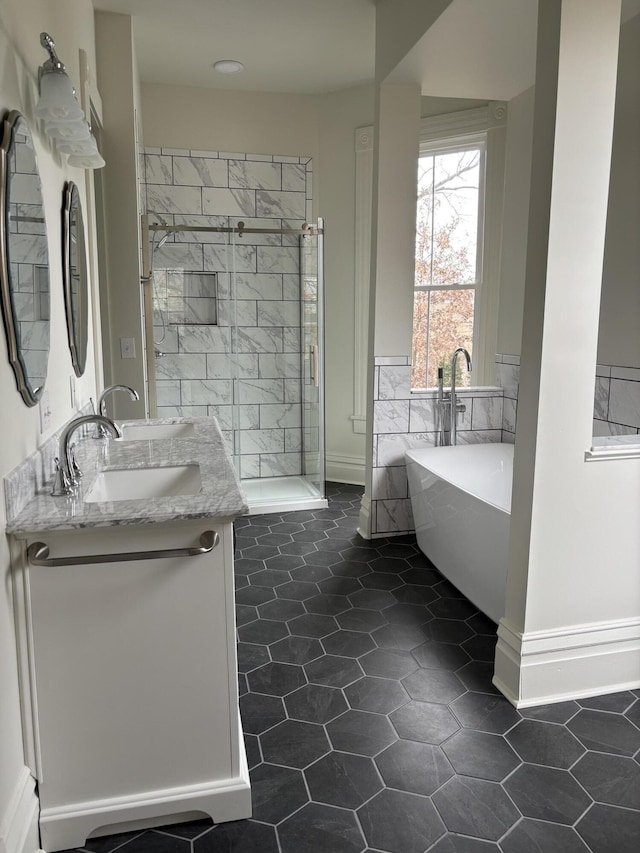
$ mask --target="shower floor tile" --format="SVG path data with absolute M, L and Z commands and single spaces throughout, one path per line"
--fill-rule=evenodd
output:
M 491 685 L 495 627 L 448 583 L 419 551 L 413 536 L 365 541 L 355 532 L 362 490 L 348 485 L 328 484 L 329 508 L 255 515 L 238 519 L 236 564 L 241 706 L 252 783 L 254 818 L 214 827 L 209 819 L 89 840 L 81 850 L 95 853 L 294 853 L 542 853 L 637 853 L 640 832 L 640 691 L 516 711 Z

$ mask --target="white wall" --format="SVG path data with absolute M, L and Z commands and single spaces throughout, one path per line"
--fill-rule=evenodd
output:
M 640 266 L 640 15 L 622 26 L 612 164 L 599 332 L 598 363 L 611 365 L 640 367 L 640 335 L 637 330 L 640 316 L 640 288 L 637 283 Z
M 599 326 L 598 364 L 640 367 L 640 336 L 637 331 L 640 314 L 640 288 L 636 285 L 640 264 L 640 194 L 636 191 L 640 184 L 640 15 L 622 25 L 619 56 L 611 174 Z M 497 352 L 520 355 L 521 347 L 528 216 L 534 91 L 533 87 L 509 102 L 499 321 Z
M 4 476 L 41 445 L 72 416 L 68 378 L 73 374 L 67 340 L 63 298 L 60 220 L 63 187 L 65 180 L 72 180 L 78 185 L 87 218 L 85 180 L 87 173 L 66 167 L 64 160 L 54 153 L 33 116 L 34 105 L 37 99 L 37 70 L 47 57 L 39 42 L 40 31 L 49 32 L 76 88 L 79 89 L 79 48 L 86 50 L 92 69 L 95 65 L 92 6 L 84 0 L 71 0 L 61 3 L 44 0 L 3 0 L 0 12 L 0 111 L 19 109 L 32 129 L 42 182 L 48 233 L 51 297 L 51 347 L 46 384 L 52 415 L 51 425 L 45 434 L 40 432 L 38 407 L 27 408 L 17 392 L 13 373 L 9 366 L 4 334 L 0 343 L 0 392 L 3 402 L 1 411 L 0 476 Z M 0 593 L 0 817 L 2 832 L 11 831 L 11 846 L 16 849 L 15 821 L 23 818 L 25 813 L 14 815 L 12 802 L 24 768 L 9 572 L 9 556 L 6 538 L 0 538 L 0 557 L 4 581 Z M 78 407 L 84 405 L 95 392 L 94 359 L 90 334 L 85 375 L 77 381 Z M 4 500 L 0 507 L 0 525 L 5 526 Z M 0 851 L 7 843 L 7 838 L 0 838 Z
M 140 247 L 139 242 L 140 229 L 138 199 L 138 159 L 136 146 L 138 101 L 138 73 L 135 59 L 131 17 L 124 15 L 100 13 L 96 15 L 96 52 L 97 70 L 103 106 L 103 154 L 107 164 L 104 171 L 104 202 L 106 221 L 106 278 L 101 295 L 102 319 L 108 337 L 104 365 L 106 384 L 127 384 L 140 394 L 139 402 L 131 401 L 126 393 L 115 395 L 110 402 L 115 408 L 110 412 L 119 418 L 145 417 L 144 390 L 146 371 L 143 328 L 142 291 L 139 274 Z M 120 337 L 134 339 L 136 358 L 121 358 Z
M 375 312 L 373 350 L 373 356 L 393 356 L 410 354 L 412 337 L 413 293 L 415 269 L 416 189 L 419 143 L 420 95 L 418 85 L 404 86 L 385 84 L 379 87 L 377 111 L 373 212 L 372 261 L 372 304 Z
M 431 0 L 427 3 L 422 0 L 377 0 L 376 19 L 376 80 L 383 82 L 398 64 L 415 45 L 453 0 Z
M 356 128 L 373 125 L 375 92 L 372 85 L 329 94 L 321 99 L 319 121 L 319 160 L 315 187 L 318 193 L 321 214 L 325 219 L 326 345 L 326 414 L 327 478 L 364 483 L 365 435 L 354 433 L 351 418 L 354 412 L 355 242 L 355 164 Z
M 451 98 L 428 96 L 422 96 L 420 100 L 421 104 L 420 109 L 420 114 L 422 118 L 444 115 L 485 106 L 489 103 L 485 100 L 470 98 Z
M 211 151 L 318 156 L 318 99 L 313 96 L 229 91 L 151 84 L 142 84 L 142 114 L 145 146 L 184 148 Z
M 497 353 L 519 354 L 521 346 L 524 290 L 530 186 L 534 88 L 532 87 L 509 102 L 508 111 L 507 136 L 505 164 L 505 189 L 503 215 L 501 268 L 498 324 Z

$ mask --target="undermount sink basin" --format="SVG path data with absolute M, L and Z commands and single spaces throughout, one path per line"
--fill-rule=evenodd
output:
M 200 466 L 195 464 L 164 467 L 120 469 L 100 472 L 91 488 L 85 496 L 85 502 L 106 502 L 126 500 L 134 500 L 193 494 L 200 493 L 202 486 Z
M 122 428 L 123 436 L 123 440 L 127 441 L 136 440 L 154 440 L 174 438 L 187 438 L 195 436 L 195 432 L 194 423 L 185 423 L 161 424 L 132 424 L 126 425 Z

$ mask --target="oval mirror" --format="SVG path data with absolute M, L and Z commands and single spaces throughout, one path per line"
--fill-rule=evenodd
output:
M 47 372 L 50 333 L 49 266 L 46 225 L 41 184 L 32 137 L 28 125 L 20 113 L 12 110 L 3 121 L 0 151 L 0 284 L 1 304 L 10 362 L 15 374 L 18 389 L 28 407 L 35 405 L 42 394 Z
M 85 371 L 87 348 L 88 297 L 88 281 L 86 247 L 81 204 L 78 188 L 72 181 L 65 186 L 63 199 L 62 220 L 63 264 L 63 278 L 66 316 L 69 346 L 74 370 L 79 378 Z

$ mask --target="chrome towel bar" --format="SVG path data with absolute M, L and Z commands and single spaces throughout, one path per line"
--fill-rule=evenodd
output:
M 202 533 L 199 539 L 200 546 L 170 549 L 114 553 L 53 558 L 49 558 L 49 546 L 42 542 L 34 542 L 27 548 L 27 556 L 31 564 L 35 566 L 53 567 L 115 562 L 119 562 L 184 557 L 194 557 L 211 552 L 219 543 L 219 534 L 210 530 Z

